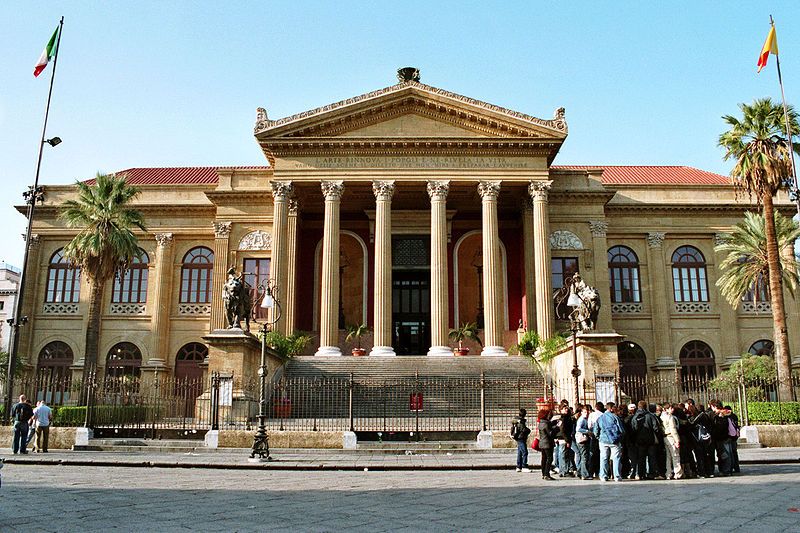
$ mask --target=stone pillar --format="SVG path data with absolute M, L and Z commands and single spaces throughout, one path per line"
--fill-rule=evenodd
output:
M 214 222 L 213 225 L 215 234 L 214 249 L 214 265 L 212 277 L 212 288 L 210 296 L 211 306 L 211 331 L 218 329 L 225 329 L 227 326 L 224 305 L 222 298 L 223 288 L 227 278 L 228 263 L 229 257 L 229 238 L 232 224 L 229 220 L 224 222 Z
M 503 345 L 504 326 L 503 321 L 503 307 L 505 303 L 501 279 L 502 269 L 498 223 L 497 201 L 499 196 L 501 181 L 481 181 L 477 187 L 482 200 L 482 243 L 483 265 L 483 283 L 485 318 L 484 347 L 481 355 L 488 356 L 504 356 L 508 354 Z
M 594 285 L 600 294 L 601 306 L 596 327 L 597 332 L 609 332 L 613 331 L 611 308 L 611 303 L 610 278 L 608 264 L 608 252 L 607 237 L 608 223 L 604 220 L 595 220 L 588 222 L 592 236 L 592 245 L 594 264 L 593 264 L 595 280 Z
M 536 305 L 536 331 L 543 340 L 551 337 L 554 327 L 553 315 L 554 311 L 550 258 L 549 229 L 548 193 L 552 185 L 552 181 L 535 181 L 530 183 L 528 190 L 533 202 L 534 264 L 536 282 L 535 283 Z
M 341 350 L 338 345 L 338 306 L 339 296 L 340 210 L 340 203 L 344 188 L 343 181 L 321 181 L 321 187 L 325 200 L 323 243 L 322 254 L 320 325 L 320 345 L 315 355 L 320 356 L 341 356 Z
M 291 182 L 272 181 L 271 185 L 273 197 L 273 217 L 271 275 L 277 289 L 277 296 L 279 300 L 285 299 L 287 294 L 288 264 L 288 202 L 292 187 Z M 281 313 L 274 327 L 276 331 L 286 334 L 286 313 Z
M 453 356 L 453 351 L 448 344 L 449 306 L 448 282 L 449 284 L 447 248 L 448 250 L 446 201 L 449 190 L 449 181 L 427 181 L 427 189 L 431 203 L 431 283 L 430 288 L 431 302 L 430 306 L 431 314 L 431 346 L 427 355 L 432 356 Z
M 391 344 L 392 338 L 392 282 L 391 203 L 395 188 L 394 181 L 373 181 L 373 190 L 376 200 L 376 210 L 374 242 L 374 343 L 370 356 L 395 356 L 396 354 Z
M 673 301 L 673 296 L 666 283 L 666 276 L 664 254 L 662 246 L 665 239 L 665 232 L 652 232 L 647 234 L 648 250 L 648 268 L 651 291 L 650 297 L 652 329 L 655 352 L 655 366 L 662 372 L 674 371 L 677 362 L 672 353 L 670 330 L 670 311 L 669 302 Z
M 523 205 L 522 212 L 523 229 L 524 275 L 525 301 L 525 330 L 530 331 L 536 331 L 536 296 L 535 285 L 536 281 L 535 266 L 534 235 L 534 229 L 533 208 L 530 201 L 526 200 Z
M 46 283 L 48 268 L 40 266 L 41 256 L 40 235 L 32 233 L 30 237 L 28 256 L 28 267 L 23 276 L 26 287 L 24 294 L 24 300 L 21 304 L 21 316 L 28 316 L 28 321 L 26 325 L 18 329 L 19 340 L 18 345 L 17 357 L 27 365 L 37 366 L 38 362 L 38 354 L 32 353 L 33 347 L 33 333 L 36 329 L 35 317 L 41 310 L 36 308 L 44 291 L 40 291 L 40 278 Z M 13 317 L 14 310 L 19 292 L 19 286 L 17 286 L 17 294 L 7 313 L 8 317 Z M 2 369 L 0 372 L 4 377 L 7 369 Z
M 151 358 L 146 362 L 146 366 L 154 369 L 168 367 L 171 305 L 172 299 L 172 281 L 174 270 L 174 250 L 172 233 L 156 233 L 155 237 L 157 244 L 155 258 L 154 273 L 151 283 L 155 282 L 152 292 L 152 299 L 148 304 L 151 316 Z
M 715 267 L 714 278 L 709 277 L 708 281 L 710 292 L 713 298 L 717 298 L 717 303 L 720 313 L 720 331 L 723 333 L 720 336 L 720 348 L 721 352 L 717 358 L 723 367 L 727 368 L 741 357 L 742 350 L 739 349 L 737 310 L 730 305 L 725 297 L 718 290 L 714 290 L 716 281 L 724 273 L 720 266 L 727 254 L 724 252 L 720 252 L 715 249 L 714 253 L 715 259 Z M 715 246 L 722 243 L 724 239 L 723 234 L 714 234 L 714 241 Z
M 288 237 L 287 256 L 287 284 L 285 296 L 283 296 L 284 314 L 286 318 L 286 331 L 290 333 L 294 332 L 296 328 L 296 299 L 297 265 L 298 241 L 299 236 L 298 229 L 298 220 L 299 206 L 296 199 L 290 199 L 288 206 L 288 229 L 287 233 Z

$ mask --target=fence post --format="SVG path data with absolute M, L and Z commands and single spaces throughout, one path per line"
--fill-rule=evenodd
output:
M 420 441 L 419 428 L 419 414 L 420 408 L 419 401 L 418 399 L 417 407 L 415 410 L 415 431 L 416 439 Z M 420 398 L 421 393 L 420 389 L 419 382 L 418 370 L 415 370 L 415 390 L 418 398 Z
M 485 390 L 485 375 L 483 371 L 481 371 L 480 386 L 481 417 L 481 422 L 482 430 L 485 431 L 487 430 L 486 415 Z
M 95 370 L 91 369 L 86 374 L 86 380 L 83 386 L 82 394 L 85 394 L 86 402 L 86 414 L 84 424 L 84 428 L 92 428 L 94 425 L 94 403 L 93 384 L 95 380 Z
M 219 430 L 219 412 L 220 390 L 220 379 L 219 372 L 212 372 L 211 404 L 211 430 Z
M 349 427 L 350 432 L 354 432 L 354 414 L 353 409 L 354 387 L 354 375 L 352 371 L 349 376 L 349 381 L 348 385 L 349 391 L 348 407 Z

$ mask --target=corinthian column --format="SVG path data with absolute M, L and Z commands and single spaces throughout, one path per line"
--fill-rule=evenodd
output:
M 288 261 L 288 252 L 287 248 L 288 234 L 288 202 L 292 187 L 291 182 L 283 182 L 275 181 L 271 183 L 273 198 L 273 231 L 271 276 L 274 280 L 277 291 L 277 296 L 281 301 L 287 297 Z M 281 313 L 274 327 L 276 331 L 286 334 L 286 313 Z
M 343 181 L 322 181 L 321 186 L 325 201 L 322 259 L 320 322 L 320 345 L 315 355 L 322 356 L 341 356 L 341 351 L 338 345 L 339 258 L 340 226 L 340 202 L 344 187 Z
M 373 190 L 376 200 L 376 211 L 374 245 L 374 345 L 369 355 L 374 356 L 396 356 L 391 344 L 391 297 L 392 293 L 391 278 L 392 259 L 391 254 L 391 202 L 395 188 L 394 181 L 373 181 Z
M 173 233 L 156 233 L 155 238 L 157 243 L 154 270 L 155 285 L 152 292 L 152 299 L 148 304 L 151 311 L 151 356 L 145 365 L 149 367 L 163 367 L 167 364 L 170 328 L 170 311 L 172 278 L 174 258 Z
M 227 327 L 223 299 L 221 298 L 227 275 L 229 250 L 229 238 L 232 224 L 229 220 L 225 222 L 214 222 L 213 225 L 215 234 L 214 249 L 214 265 L 212 277 L 212 291 L 210 296 L 211 306 L 211 330 L 222 329 Z
M 501 263 L 498 221 L 497 202 L 500 190 L 501 181 L 481 181 L 478 186 L 478 191 L 482 199 L 482 239 L 484 304 L 485 318 L 485 331 L 484 348 L 481 355 L 486 356 L 506 356 L 507 352 L 503 346 L 503 315 L 504 297 L 501 280 Z
M 552 336 L 553 326 L 553 311 L 549 237 L 548 193 L 553 181 L 537 181 L 529 183 L 529 191 L 533 203 L 534 265 L 535 272 L 536 314 L 536 330 L 541 339 L 547 339 Z
M 431 302 L 431 346 L 427 355 L 432 356 L 453 356 L 453 351 L 448 345 L 448 303 L 447 219 L 446 210 L 446 201 L 449 190 L 449 181 L 428 181 L 427 188 L 431 203 L 431 284 L 430 288 Z
M 298 214 L 299 208 L 297 200 L 290 198 L 288 206 L 288 242 L 287 263 L 288 267 L 287 286 L 286 292 L 283 298 L 284 304 L 284 312 L 286 319 L 286 330 L 290 333 L 296 329 L 296 297 L 298 236 Z
M 533 219 L 533 209 L 530 201 L 526 200 L 522 208 L 523 226 L 524 277 L 525 281 L 525 330 L 532 331 L 536 330 L 535 277 L 535 265 Z

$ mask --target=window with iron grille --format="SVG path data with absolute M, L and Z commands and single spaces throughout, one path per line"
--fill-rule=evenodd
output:
M 214 255 L 213 251 L 205 247 L 196 247 L 191 250 L 184 256 L 183 261 L 181 277 L 181 290 L 180 303 L 210 303 L 211 288 L 214 260 Z
M 698 249 L 691 246 L 681 246 L 672 254 L 674 298 L 676 303 L 687 302 L 709 302 L 707 281 L 706 262 L 703 255 Z
M 637 303 L 641 302 L 639 270 L 639 261 L 634 251 L 627 247 L 623 246 L 614 246 L 608 250 L 608 263 L 611 286 L 611 299 L 612 303 Z
M 46 303 L 78 303 L 80 295 L 80 274 L 81 270 L 79 266 L 73 266 L 64 256 L 62 248 L 55 252 L 51 258 L 48 270 L 48 277 L 46 297 Z
M 715 377 L 716 372 L 714 354 L 711 348 L 705 343 L 701 341 L 695 340 L 687 343 L 683 346 L 680 352 L 680 359 L 683 381 L 695 379 L 699 382 L 704 382 Z
M 149 264 L 149 256 L 142 250 L 140 250 L 140 256 L 134 259 L 126 270 L 120 270 L 115 274 L 112 298 L 112 303 L 146 303 L 147 295 Z
M 141 352 L 135 344 L 127 342 L 122 342 L 113 346 L 108 352 L 106 362 L 106 376 L 116 378 L 127 376 L 139 377 L 141 372 L 142 356 Z

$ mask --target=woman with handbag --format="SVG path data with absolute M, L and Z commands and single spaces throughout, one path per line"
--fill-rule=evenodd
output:
M 551 413 L 551 409 L 544 409 L 538 412 L 538 448 L 542 455 L 541 461 L 542 477 L 546 480 L 554 480 L 550 475 L 553 461 L 554 442 L 553 429 L 550 419 Z

